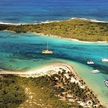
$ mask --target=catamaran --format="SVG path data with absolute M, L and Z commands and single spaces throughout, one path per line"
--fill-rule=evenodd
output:
M 43 49 L 42 54 L 50 55 L 53 54 L 53 51 L 48 49 L 48 43 L 47 41 L 47 46 L 46 50 L 44 50 Z
M 94 62 L 90 60 L 91 61 L 87 61 L 87 64 L 90 65 L 94 64 Z

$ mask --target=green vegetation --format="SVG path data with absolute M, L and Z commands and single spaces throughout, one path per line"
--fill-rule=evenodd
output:
M 86 87 L 84 89 L 80 87 L 79 83 L 74 82 L 70 82 L 72 77 L 76 79 L 75 75 L 73 73 L 69 72 L 68 71 L 69 78 L 68 78 L 65 76 L 66 72 L 65 70 L 62 70 L 62 72 L 60 72 L 51 76 L 43 76 L 36 78 L 25 78 L 12 75 L 0 75 L 0 108 L 40 108 L 79 108 L 83 108 L 83 107 L 79 105 L 78 101 L 80 101 L 86 103 L 90 100 L 92 103 L 91 108 L 103 108 L 103 107 L 93 93 L 93 92 Z M 85 84 L 82 80 L 80 81 L 82 85 L 85 85 Z M 71 100 L 73 101 L 70 101 Z
M 68 102 L 59 100 L 59 98 L 54 94 L 58 91 L 55 91 L 54 86 L 51 79 L 47 76 L 45 76 L 37 78 L 24 78 L 16 76 L 10 75 L 0 75 L 0 108 L 46 108 L 44 107 L 49 108 L 83 108 L 75 102 L 68 104 Z
M 79 20 L 70 20 L 70 21 L 54 22 L 46 24 L 29 25 L 2 25 L 1 23 L 0 28 L 0 30 L 8 30 L 15 31 L 17 33 L 23 33 L 30 32 L 41 33 L 49 35 L 55 35 L 65 38 L 78 39 L 84 41 L 108 41 L 108 23 L 100 23 L 87 21 Z
M 19 84 L 16 78 L 17 77 L 14 77 L 10 75 L 3 75 L 5 76 L 0 76 L 0 108 L 16 108 L 22 103 L 26 100 L 25 91 L 24 90 Z
M 96 96 L 94 94 L 85 84 L 86 83 L 82 81 L 84 80 L 80 80 L 80 81 L 80 85 L 79 83 L 77 82 L 71 82 L 71 78 L 74 78 L 78 80 L 75 75 L 71 72 L 69 72 L 67 73 L 63 68 L 62 73 L 60 72 L 57 74 L 55 74 L 52 76 L 50 78 L 51 81 L 54 86 L 54 90 L 56 91 L 55 93 L 60 97 L 71 103 L 72 101 L 75 102 L 79 102 L 79 101 L 84 103 L 87 104 L 88 102 L 93 103 L 89 106 L 88 104 L 86 107 L 88 106 L 90 108 L 103 108 L 103 107 L 100 103 Z M 80 86 L 81 83 L 82 86 L 86 86 L 83 88 L 80 87 Z M 65 77 L 68 76 L 70 77 Z

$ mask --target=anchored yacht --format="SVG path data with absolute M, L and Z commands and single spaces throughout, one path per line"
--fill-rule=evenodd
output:
M 47 46 L 46 50 L 44 50 L 43 49 L 42 54 L 49 55 L 53 54 L 53 51 L 48 49 L 48 43 L 47 41 Z
M 87 64 L 90 65 L 94 64 L 94 62 L 92 61 L 87 61 Z

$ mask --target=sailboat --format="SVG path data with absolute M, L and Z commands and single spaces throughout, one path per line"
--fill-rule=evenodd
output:
M 96 64 L 91 60 L 89 61 L 87 61 L 87 64 L 90 65 Z
M 53 54 L 53 51 L 48 49 L 48 43 L 47 41 L 47 46 L 46 50 L 44 50 L 43 49 L 42 54 L 49 55 Z

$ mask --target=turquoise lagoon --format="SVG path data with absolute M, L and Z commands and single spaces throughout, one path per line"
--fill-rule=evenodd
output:
M 108 58 L 108 44 L 90 43 L 85 43 L 72 41 L 61 39 L 54 38 L 42 36 L 37 35 L 28 33 L 23 34 L 18 34 L 10 32 L 9 32 L 4 31 L 0 32 L 0 69 L 3 70 L 20 71 L 24 71 L 32 69 L 41 67 L 48 64 L 55 62 L 64 62 L 72 65 L 77 73 L 87 84 L 95 93 L 103 103 L 107 106 L 108 102 L 108 88 L 105 86 L 104 81 L 104 80 L 108 79 L 108 63 L 102 63 L 101 60 L 103 58 Z M 46 44 L 48 40 L 49 48 L 50 49 L 54 51 L 54 55 L 47 56 L 41 54 L 41 51 L 46 48 Z M 89 60 L 92 60 L 96 63 L 93 65 L 88 65 L 85 63 Z M 96 69 L 100 70 L 100 73 L 96 74 L 93 74 L 91 71 L 93 70 Z

